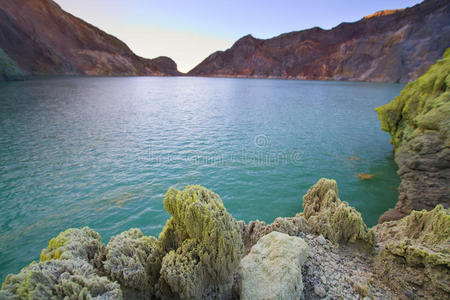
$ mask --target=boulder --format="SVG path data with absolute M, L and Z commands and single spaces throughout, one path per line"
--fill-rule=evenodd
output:
M 249 254 L 243 258 L 239 266 L 239 279 L 240 299 L 244 300 L 249 299 L 300 299 L 303 291 L 302 272 L 302 266 L 308 255 L 309 247 L 303 239 L 274 231 L 260 238 L 259 240 L 252 248 Z

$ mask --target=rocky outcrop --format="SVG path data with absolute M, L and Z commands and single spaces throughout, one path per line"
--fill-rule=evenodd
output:
M 189 186 L 183 191 L 178 191 L 174 189 L 169 189 L 164 200 L 164 207 L 171 215 L 159 237 L 158 242 L 159 251 L 163 254 L 161 260 L 160 277 L 158 285 L 163 297 L 173 298 L 175 296 L 185 299 L 224 298 L 231 295 L 234 269 L 238 266 L 243 250 L 243 245 L 238 224 L 226 210 L 218 195 L 200 186 Z
M 26 77 L 26 73 L 18 67 L 16 63 L 0 48 L 0 81 L 4 80 L 9 81 L 20 81 L 25 79 Z
M 377 242 L 381 249 L 376 259 L 376 267 L 381 277 L 397 290 L 399 294 L 415 295 L 423 299 L 450 299 L 450 210 L 439 205 L 431 211 L 414 211 L 402 220 L 386 222 L 375 227 Z
M 274 231 L 260 239 L 252 248 L 249 254 L 242 259 L 239 268 L 239 277 L 240 299 L 244 300 L 251 299 L 300 299 L 303 290 L 302 271 L 302 266 L 308 255 L 309 247 L 300 237 L 294 237 Z
M 350 80 L 384 82 L 405 82 L 415 79 L 426 71 L 428 67 L 441 57 L 450 42 L 450 3 L 446 0 L 428 0 L 411 8 L 375 14 L 354 23 L 343 23 L 329 31 L 316 27 L 311 29 L 283 34 L 267 40 L 258 39 L 248 35 L 240 39 L 228 50 L 215 52 L 188 73 L 189 75 L 206 76 L 281 78 L 324 80 Z
M 315 185 L 311 187 L 303 198 L 303 203 L 304 211 L 302 215 L 307 221 L 310 228 L 316 233 L 321 234 L 328 239 L 336 243 L 342 242 L 345 243 L 361 243 L 369 246 L 373 246 L 374 242 L 373 232 L 369 231 L 362 218 L 361 214 L 355 209 L 339 199 L 336 181 L 328 179 L 322 178 Z
M 399 200 L 395 208 L 388 211 L 380 218 L 380 222 L 398 219 L 409 214 L 412 210 L 433 209 L 437 204 L 441 204 L 445 207 L 450 207 L 450 117 L 450 48 L 445 53 L 443 58 L 434 65 L 422 76 L 417 81 L 409 83 L 393 101 L 376 109 L 383 129 L 391 134 L 391 142 L 394 146 L 395 160 L 399 168 L 398 173 L 401 179 Z
M 161 57 L 154 59 L 144 59 L 134 54 L 122 41 L 79 19 L 64 11 L 53 0 L 1 0 L 0 5 L 0 48 L 24 70 L 34 75 L 171 75 L 179 75 L 175 62 L 168 57 Z

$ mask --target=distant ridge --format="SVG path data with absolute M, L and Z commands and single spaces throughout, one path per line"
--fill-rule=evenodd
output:
M 0 48 L 25 71 L 33 75 L 171 75 L 180 75 L 175 62 L 167 57 L 159 57 L 155 59 L 145 59 L 134 54 L 125 43 L 76 17 L 64 11 L 53 0 L 0 0 Z
M 265 40 L 248 35 L 241 38 L 228 50 L 213 53 L 187 74 L 194 76 L 280 78 L 322 80 L 345 80 L 383 82 L 406 82 L 415 79 L 422 74 L 438 59 L 442 56 L 446 48 L 450 46 L 450 0 L 427 0 L 411 8 L 395 10 L 386 10 L 373 14 L 353 23 L 343 23 L 330 30 L 326 30 L 316 27 L 311 29 L 282 34 L 276 37 Z

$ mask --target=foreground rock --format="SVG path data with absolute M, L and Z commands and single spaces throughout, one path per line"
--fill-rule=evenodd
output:
M 0 46 L 13 61 L 18 64 L 20 68 L 34 75 L 171 75 L 179 75 L 175 62 L 168 57 L 161 57 L 154 59 L 144 59 L 134 54 L 125 43 L 114 37 L 64 11 L 53 0 L 1 0 L 0 5 Z
M 415 82 L 409 83 L 393 101 L 377 109 L 378 115 L 381 121 L 382 129 L 390 133 L 395 152 L 395 160 L 399 168 L 398 173 L 401 179 L 399 200 L 395 207 L 381 216 L 379 222 L 395 220 L 409 214 L 412 210 L 433 209 L 438 203 L 446 207 L 450 207 L 450 121 L 450 49 L 448 49 L 442 60 L 440 60 Z
M 243 245 L 238 224 L 226 210 L 218 195 L 200 186 L 189 186 L 183 191 L 178 191 L 174 189 L 169 189 L 164 200 L 164 207 L 172 216 L 167 222 L 158 239 L 158 251 L 153 259 L 153 270 L 157 269 L 160 262 L 160 275 L 158 287 L 162 297 L 170 298 L 179 297 L 183 299 L 218 299 L 231 297 L 231 290 L 233 282 L 233 272 L 239 264 L 243 250 Z
M 414 211 L 406 217 L 397 221 L 386 222 L 375 227 L 377 242 L 381 248 L 376 260 L 376 267 L 381 276 L 395 288 L 399 294 L 414 295 L 420 298 L 431 299 L 450 299 L 450 210 L 439 205 L 431 211 Z
M 303 290 L 302 271 L 302 266 L 308 255 L 308 246 L 300 237 L 292 237 L 282 233 L 276 232 L 272 232 L 260 239 L 252 248 L 249 254 L 242 259 L 239 268 L 239 278 L 240 298 L 244 300 L 251 299 L 300 299 Z
M 188 73 L 192 75 L 211 76 L 282 78 L 325 80 L 350 80 L 384 82 L 405 82 L 415 79 L 426 71 L 428 67 L 441 57 L 450 41 L 450 23 L 449 12 L 450 2 L 446 0 L 426 0 L 420 4 L 404 10 L 386 11 L 366 17 L 355 23 L 343 23 L 329 31 L 316 27 L 312 29 L 282 34 L 267 40 L 257 39 L 250 35 L 241 38 L 228 50 L 215 52 Z

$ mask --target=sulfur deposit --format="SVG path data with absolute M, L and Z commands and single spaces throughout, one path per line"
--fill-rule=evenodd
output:
M 411 294 L 430 299 L 448 299 L 450 295 L 450 210 L 438 205 L 431 211 L 414 211 L 406 217 L 397 221 L 386 222 L 375 227 L 376 236 L 378 244 L 381 248 L 376 260 L 376 266 L 381 276 L 391 283 L 398 292 L 406 291 Z
M 360 213 L 346 203 L 339 199 L 336 181 L 328 179 L 322 178 L 315 185 L 311 187 L 303 198 L 303 203 L 304 211 L 302 215 L 307 221 L 311 229 L 315 232 L 322 235 L 333 242 L 347 242 L 351 243 L 362 242 L 370 246 L 374 244 L 374 237 L 372 232 L 368 231 Z

